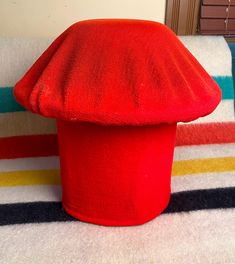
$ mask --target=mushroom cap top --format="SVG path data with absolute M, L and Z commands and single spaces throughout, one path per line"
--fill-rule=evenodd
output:
M 219 87 L 172 31 L 161 23 L 149 21 L 126 19 L 95 19 L 78 22 L 72 25 L 59 36 L 39 58 L 20 81 L 15 85 L 14 94 L 18 102 L 27 109 L 47 117 L 52 117 L 69 121 L 83 121 L 113 125 L 140 125 L 179 122 L 177 121 L 187 122 L 208 114 L 213 111 L 221 100 L 221 91 Z

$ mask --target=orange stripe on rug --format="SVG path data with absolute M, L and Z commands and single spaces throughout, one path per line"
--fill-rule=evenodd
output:
M 57 134 L 50 134 L 48 135 L 30 135 L 24 136 L 4 137 L 0 138 L 0 159 L 19 158 L 30 157 L 49 156 L 53 156 L 58 155 L 58 151 Z M 180 125 L 179 124 L 177 129 L 176 146 L 193 145 L 210 144 L 231 143 L 235 142 L 235 122 L 225 122 L 223 123 L 190 124 Z
M 57 135 L 53 134 L 50 135 L 41 135 L 23 136 L 19 136 L 4 138 L 0 138 L 0 159 L 20 158 L 27 157 L 51 156 L 59 155 L 58 154 L 58 150 Z
M 224 122 L 222 123 L 216 123 L 194 124 L 190 124 L 178 125 L 177 127 L 176 146 L 190 145 L 211 144 L 227 143 L 231 143 L 235 142 L 235 122 Z

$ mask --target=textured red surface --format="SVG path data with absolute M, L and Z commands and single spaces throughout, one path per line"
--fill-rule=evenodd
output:
M 135 20 L 107 20 L 89 20 L 76 23 L 63 32 L 42 55 L 22 79 L 15 86 L 14 93 L 19 103 L 29 110 L 50 117 L 54 117 L 65 120 L 86 121 L 103 124 L 119 125 L 128 124 L 137 125 L 165 123 L 174 123 L 180 121 L 189 121 L 208 114 L 213 111 L 221 99 L 221 92 L 218 86 L 191 54 L 183 45 L 172 31 L 162 24 L 155 22 Z
M 165 26 L 156 22 L 135 20 L 105 19 L 103 20 L 91 20 L 79 22 L 71 26 L 56 39 L 15 86 L 14 93 L 18 102 L 31 111 L 49 117 L 57 117 L 63 196 L 63 206 L 68 213 L 81 220 L 98 224 L 119 226 L 141 224 L 154 218 L 166 208 L 170 197 L 170 180 L 177 121 L 189 121 L 208 114 L 213 111 L 221 100 L 221 89 L 179 40 L 174 33 Z
M 81 220 L 103 225 L 113 225 L 117 226 L 141 224 L 152 219 L 162 212 L 166 207 L 170 198 L 170 183 L 172 163 L 176 130 L 176 125 L 163 125 L 139 127 L 129 126 L 121 127 L 106 126 L 84 123 L 75 123 L 62 121 L 58 121 L 58 136 L 60 153 L 63 196 L 62 198 L 63 206 L 68 213 Z

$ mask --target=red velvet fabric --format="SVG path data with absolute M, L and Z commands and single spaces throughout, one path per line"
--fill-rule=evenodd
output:
M 221 92 L 218 86 L 170 29 L 160 23 L 147 21 L 118 19 L 105 19 L 101 20 L 90 20 L 78 22 L 70 27 L 57 38 L 16 85 L 14 91 L 17 101 L 29 110 L 50 117 L 73 121 L 85 121 L 102 124 L 117 125 L 139 125 L 165 123 L 174 123 L 180 121 L 189 121 L 208 114 L 213 111 L 221 99 Z
M 121 226 L 136 225 L 144 223 L 152 219 L 161 213 L 166 207 L 170 198 L 170 181 L 176 129 L 176 124 L 168 125 L 145 126 L 141 127 L 131 126 L 102 126 L 94 124 L 62 121 L 58 120 L 58 135 L 61 164 L 62 187 L 63 193 L 62 201 L 64 209 L 73 216 L 83 221 L 104 225 Z
M 56 39 L 15 86 L 14 93 L 19 103 L 32 112 L 57 119 L 63 194 L 63 206 L 68 213 L 81 220 L 104 225 L 132 225 L 141 224 L 155 217 L 162 212 L 167 205 L 170 197 L 170 182 L 176 127 L 177 121 L 189 121 L 208 114 L 214 110 L 221 99 L 220 88 L 179 40 L 174 33 L 161 23 L 137 20 L 104 19 L 78 22 L 70 27 Z

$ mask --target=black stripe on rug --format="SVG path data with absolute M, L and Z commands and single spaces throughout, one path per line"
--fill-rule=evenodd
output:
M 17 224 L 34 223 L 53 222 L 76 221 L 73 217 L 69 216 L 62 208 L 61 202 L 33 202 L 29 203 L 4 204 L 0 205 L 0 226 L 7 225 Z M 202 210 L 224 208 L 235 208 L 235 186 L 230 188 L 222 188 L 203 190 L 186 191 L 182 192 L 174 193 L 171 196 L 171 200 L 167 208 L 163 213 L 171 213 L 188 212 L 198 210 Z

